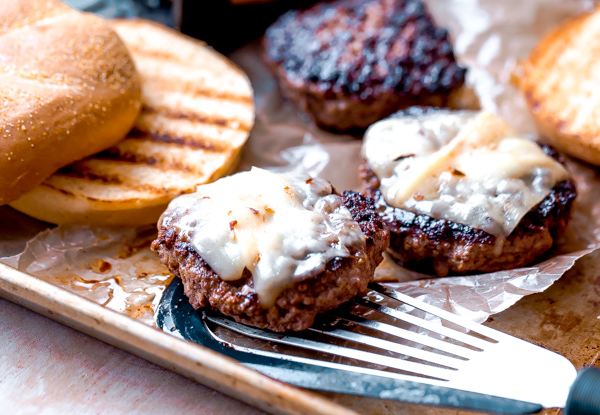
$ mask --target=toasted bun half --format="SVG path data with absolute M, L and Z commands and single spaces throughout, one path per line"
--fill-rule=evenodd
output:
M 0 0 L 0 205 L 9 203 L 41 183 L 59 168 L 111 146 L 122 140 L 131 128 L 140 108 L 140 83 L 132 60 L 126 48 L 115 32 L 99 17 L 77 12 L 56 0 Z
M 78 223 L 105 225 L 138 225 L 155 223 L 172 198 L 194 190 L 197 185 L 213 181 L 233 170 L 254 122 L 253 94 L 247 77 L 229 61 L 202 43 L 154 23 L 142 20 L 115 20 L 110 24 L 128 46 L 142 80 L 142 109 L 133 129 L 126 139 L 110 149 L 65 167 L 30 192 L 11 204 L 15 209 L 41 220 L 57 224 Z
M 600 88 L 600 7 L 593 12 L 578 16 L 564 23 L 546 35 L 540 42 L 523 65 L 522 78 L 518 80 L 520 88 L 524 93 L 541 135 L 561 151 L 596 165 L 600 165 Z

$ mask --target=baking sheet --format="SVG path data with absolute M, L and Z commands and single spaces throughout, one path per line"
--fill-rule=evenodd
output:
M 294 388 L 265 376 L 211 350 L 177 338 L 166 333 L 161 332 L 126 316 L 94 303 L 54 285 L 0 263 L 0 297 L 7 299 L 57 321 L 189 378 L 273 414 L 290 415 L 357 415 L 354 411 L 336 404 L 313 393 Z M 98 396 L 93 399 L 121 399 L 123 396 L 107 396 L 105 391 L 98 391 Z M 131 387 L 137 387 L 136 383 L 132 382 Z

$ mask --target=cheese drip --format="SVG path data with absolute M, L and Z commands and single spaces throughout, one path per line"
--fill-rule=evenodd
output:
M 556 184 L 568 178 L 568 173 L 562 165 L 544 152 L 536 143 L 521 136 L 503 120 L 488 112 L 455 111 L 441 110 L 420 115 L 395 116 L 376 123 L 367 130 L 361 153 L 380 181 L 380 190 L 389 205 L 402 208 L 438 219 L 445 219 L 485 231 L 495 236 L 499 255 L 504 240 L 514 229 L 526 213 L 545 198 Z
M 242 172 L 199 187 L 196 192 L 173 199 L 158 226 L 172 226 L 189 241 L 197 252 L 224 281 L 238 280 L 246 269 L 252 274 L 255 290 L 263 307 L 270 307 L 281 292 L 295 282 L 315 276 L 325 270 L 327 262 L 336 257 L 348 257 L 352 255 L 365 255 L 365 238 L 359 226 L 343 203 L 341 197 L 332 193 L 332 188 L 328 181 L 299 174 L 277 174 L 255 167 L 249 172 Z

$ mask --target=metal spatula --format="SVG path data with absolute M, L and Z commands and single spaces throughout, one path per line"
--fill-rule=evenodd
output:
M 566 358 L 542 348 L 500 332 L 464 319 L 377 284 L 370 284 L 371 292 L 364 297 L 357 297 L 333 312 L 325 315 L 309 330 L 299 333 L 274 333 L 245 326 L 220 315 L 194 311 L 189 304 L 179 279 L 175 279 L 165 292 L 157 313 L 157 323 L 162 329 L 221 352 L 271 377 L 305 388 L 498 413 L 531 413 L 550 407 L 566 408 L 567 414 L 600 414 L 600 369 L 585 369 L 578 377 L 575 368 Z

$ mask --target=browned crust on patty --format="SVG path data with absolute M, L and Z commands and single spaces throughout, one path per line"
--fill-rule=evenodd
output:
M 337 0 L 329 2 L 322 2 L 304 11 L 291 10 L 280 17 L 266 32 L 264 42 L 266 60 L 277 78 L 284 96 L 294 102 L 321 127 L 338 131 L 359 131 L 398 110 L 415 105 L 445 107 L 455 102 L 451 95 L 463 86 L 466 70 L 456 62 L 447 30 L 436 26 L 423 0 Z
M 161 260 L 174 274 L 182 279 L 185 293 L 194 309 L 207 308 L 217 310 L 241 323 L 279 332 L 287 330 L 299 331 L 311 327 L 317 314 L 334 308 L 365 290 L 368 283 L 372 281 L 375 269 L 382 260 L 382 255 L 389 245 L 389 233 L 382 220 L 374 209 L 371 201 L 356 192 L 343 192 L 344 203 L 358 223 L 366 238 L 366 255 L 343 258 L 336 257 L 328 263 L 325 271 L 309 279 L 296 283 L 282 292 L 277 298 L 273 307 L 263 308 L 253 287 L 252 277 L 247 270 L 238 281 L 223 281 L 200 256 L 189 242 L 185 241 L 172 227 L 160 227 L 158 238 L 152 243 L 152 250 L 158 254 Z
M 390 254 L 400 263 L 408 268 L 442 277 L 451 274 L 466 274 L 498 271 L 526 266 L 552 247 L 555 242 L 563 233 L 569 221 L 572 204 L 576 196 L 576 187 L 572 179 L 558 183 L 546 198 L 527 213 L 505 241 L 500 256 L 495 253 L 495 237 L 484 231 L 443 219 L 434 219 L 426 215 L 421 215 L 388 205 L 379 189 L 379 179 L 365 162 L 360 166 L 359 173 L 363 186 L 363 193 L 373 200 L 378 211 L 390 230 Z M 545 151 L 558 159 L 557 153 L 546 147 Z
M 359 135 L 372 124 L 400 110 L 415 106 L 423 107 L 458 108 L 456 104 L 459 96 L 465 93 L 461 88 L 452 93 L 434 94 L 422 94 L 416 97 L 404 96 L 393 91 L 381 91 L 376 100 L 366 100 L 357 95 L 352 95 L 337 93 L 329 93 L 330 97 L 325 98 L 322 92 L 316 91 L 312 88 L 298 88 L 286 78 L 282 70 L 278 65 L 272 64 L 271 68 L 276 75 L 283 96 L 294 103 L 304 113 L 308 114 L 318 126 L 326 130 Z

